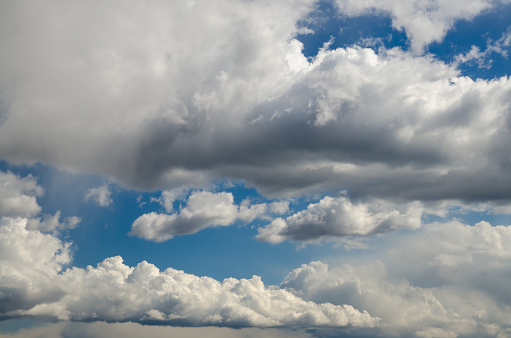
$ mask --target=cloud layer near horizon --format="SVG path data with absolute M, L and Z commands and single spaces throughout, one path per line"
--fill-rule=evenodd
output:
M 2 217 L 0 221 L 0 271 L 1 311 L 3 319 L 29 316 L 37 318 L 80 321 L 138 322 L 146 324 L 192 326 L 317 328 L 319 336 L 328 335 L 328 329 L 348 327 L 356 335 L 359 328 L 361 334 L 382 334 L 388 336 L 419 336 L 430 337 L 464 335 L 470 336 L 503 335 L 510 333 L 509 288 L 508 277 L 511 272 L 507 263 L 511 255 L 511 229 L 504 226 L 492 226 L 485 221 L 471 227 L 458 222 L 434 223 L 402 235 L 392 234 L 367 257 L 368 264 L 350 264 L 330 266 L 321 262 L 312 262 L 292 271 L 279 286 L 265 286 L 258 275 L 248 279 L 228 278 L 221 282 L 208 277 L 200 277 L 170 268 L 162 271 L 145 260 L 133 267 L 124 264 L 121 256 L 107 258 L 95 267 L 79 268 L 71 266 L 70 244 L 59 239 L 56 234 L 28 228 L 29 219 Z M 366 207 L 349 205 L 347 200 L 338 198 L 339 208 L 361 208 L 364 213 Z M 11 182 L 13 189 L 27 180 L 16 176 Z M 317 205 L 306 211 L 315 214 Z
M 133 267 L 124 265 L 122 257 L 118 256 L 105 259 L 95 267 L 62 269 L 71 262 L 69 247 L 70 243 L 64 243 L 54 236 L 27 229 L 27 219 L 0 218 L 0 255 L 2 263 L 0 270 L 0 290 L 2 294 L 1 317 L 31 316 L 62 320 L 87 321 L 95 320 L 124 322 L 129 321 L 150 324 L 188 326 L 267 327 L 375 327 L 380 320 L 347 305 L 337 306 L 327 303 L 320 304 L 304 301 L 286 290 L 273 287 L 266 287 L 258 276 L 248 279 L 227 278 L 222 283 L 208 277 L 199 277 L 169 268 L 163 271 L 144 261 Z

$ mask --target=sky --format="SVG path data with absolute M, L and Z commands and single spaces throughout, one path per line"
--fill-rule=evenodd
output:
M 511 0 L 186 0 L 31 1 L 0 1 L 0 294 L 0 337 L 269 337 L 511 337 L 511 151 L 511 64 Z

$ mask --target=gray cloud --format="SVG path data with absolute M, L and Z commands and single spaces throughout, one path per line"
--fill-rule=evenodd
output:
M 82 172 L 108 175 L 121 184 L 140 189 L 171 189 L 185 185 L 199 187 L 227 177 L 245 182 L 269 197 L 297 196 L 325 191 L 346 190 L 355 199 L 369 196 L 393 200 L 462 200 L 480 202 L 509 199 L 509 118 L 508 106 L 510 86 L 506 78 L 489 81 L 475 81 L 458 75 L 458 70 L 430 57 L 393 50 L 376 52 L 355 46 L 331 51 L 324 48 L 310 64 L 301 52 L 301 43 L 292 39 L 297 33 L 296 22 L 310 12 L 313 1 L 268 3 L 260 2 L 250 3 L 218 0 L 213 2 L 179 3 L 158 2 L 144 7 L 135 2 L 123 2 L 122 11 L 112 11 L 115 2 L 98 4 L 102 14 L 68 3 L 56 1 L 40 4 L 36 16 L 25 2 L 5 5 L 2 32 L 17 31 L 19 39 L 11 39 L 4 33 L 0 40 L 6 54 L 0 63 L 2 98 L 7 111 L 0 129 L 0 157 L 13 161 L 31 163 L 37 161 Z M 421 46 L 440 37 L 455 20 L 470 18 L 491 5 L 488 1 L 474 0 L 469 3 L 438 2 L 433 10 L 392 1 L 377 3 L 339 2 L 339 8 L 349 15 L 362 15 L 373 7 L 394 14 L 397 26 L 415 32 L 421 28 L 408 24 L 429 10 L 431 23 L 439 23 L 439 31 L 411 34 L 412 44 Z M 67 14 L 57 16 L 56 7 Z
M 317 203 L 309 205 L 306 210 L 301 211 L 284 219 L 278 217 L 265 227 L 260 229 L 256 239 L 273 243 L 277 243 L 287 240 L 303 241 L 308 242 L 337 237 L 368 235 L 401 229 L 411 229 L 420 227 L 423 208 L 420 203 L 411 203 L 407 205 L 400 205 L 390 204 L 384 201 L 373 201 L 367 204 L 361 203 L 353 203 L 345 196 L 334 198 L 326 196 Z

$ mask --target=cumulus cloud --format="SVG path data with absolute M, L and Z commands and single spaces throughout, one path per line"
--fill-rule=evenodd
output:
M 41 196 L 43 194 L 43 190 L 37 183 L 34 177 L 30 176 L 22 178 L 12 173 L 0 171 L 0 216 L 14 217 L 19 216 L 30 217 L 35 215 L 40 212 L 41 208 L 37 202 L 37 196 Z
M 257 239 L 274 243 L 278 243 L 286 240 L 305 241 L 319 241 L 326 238 L 349 236 L 366 235 L 401 229 L 412 229 L 420 227 L 423 208 L 420 203 L 408 203 L 404 205 L 397 205 L 382 201 L 373 201 L 369 203 L 353 203 L 346 196 L 335 197 L 326 196 L 317 203 L 310 204 L 306 209 L 284 219 L 280 218 L 275 219 L 268 226 L 259 229 Z
M 170 268 L 163 271 L 144 261 L 133 267 L 124 264 L 120 256 L 106 259 L 95 267 L 62 269 L 70 262 L 69 245 L 52 235 L 26 229 L 26 219 L 1 218 L 0 227 L 0 254 L 2 258 L 0 273 L 0 287 L 8 302 L 0 302 L 2 318 L 24 316 L 79 321 L 133 322 L 147 324 L 191 326 L 260 327 L 316 327 L 320 336 L 323 328 L 349 327 L 355 337 L 359 329 L 372 328 L 374 334 L 390 336 L 504 336 L 509 333 L 508 282 L 508 262 L 511 255 L 511 228 L 491 225 L 485 222 L 470 226 L 456 222 L 435 224 L 389 239 L 392 249 L 382 254 L 376 250 L 368 259 L 374 261 L 365 265 L 348 264 L 331 267 L 321 262 L 312 262 L 292 271 L 279 287 L 265 286 L 259 277 L 240 279 L 228 278 L 221 282 L 207 277 L 200 277 Z
M 113 202 L 112 198 L 109 196 L 111 196 L 111 192 L 108 185 L 101 185 L 103 186 L 96 187 L 89 189 L 87 193 L 84 198 L 85 201 L 91 200 L 95 201 L 98 205 L 102 207 L 106 207 L 112 204 Z
M 507 281 L 510 271 L 507 261 L 511 254 L 510 240 L 511 228 L 506 226 L 492 226 L 484 221 L 472 227 L 458 222 L 431 224 L 417 231 L 395 237 L 388 242 L 381 252 L 377 250 L 370 256 L 368 265 L 358 265 L 348 264 L 332 267 L 320 262 L 313 262 L 296 269 L 287 276 L 281 287 L 305 299 L 317 302 L 327 301 L 337 304 L 350 304 L 359 309 L 363 309 L 382 319 L 382 334 L 389 336 L 419 336 L 423 337 L 458 336 L 506 336 L 510 334 L 509 327 L 509 285 Z
M 348 305 L 318 304 L 304 300 L 283 289 L 265 286 L 258 276 L 241 280 L 230 278 L 220 282 L 208 277 L 200 277 L 170 268 L 163 271 L 144 261 L 134 267 L 126 266 L 120 256 L 108 258 L 95 267 L 62 269 L 63 265 L 70 263 L 69 243 L 64 243 L 52 235 L 26 229 L 27 219 L 2 218 L 0 225 L 0 256 L 2 260 L 0 271 L 0 288 L 4 296 L 0 310 L 1 317 L 31 316 L 64 320 L 85 321 L 97 320 L 192 326 L 204 326 L 209 325 L 233 327 L 329 327 L 375 327 L 379 320 Z
M 45 232 L 75 228 L 80 223 L 81 218 L 73 216 L 65 218 L 64 223 L 60 223 L 61 211 L 57 211 L 54 215 L 44 215 L 41 217 L 35 217 L 41 213 L 41 207 L 37 201 L 37 197 L 43 194 L 43 188 L 37 184 L 35 178 L 30 175 L 23 177 L 18 176 L 10 172 L 6 172 L 0 171 L 0 217 L 8 217 L 12 218 L 21 217 L 33 217 L 27 220 L 27 228 L 33 230 L 37 230 Z
M 510 80 L 506 78 L 484 81 L 460 77 L 456 65 L 447 65 L 429 56 L 419 56 L 396 49 L 379 51 L 355 46 L 331 50 L 324 48 L 310 63 L 302 53 L 302 44 L 295 39 L 298 32 L 297 22 L 313 11 L 313 1 L 250 2 L 231 0 L 184 2 L 152 2 L 150 6 L 128 1 L 118 8 L 116 1 L 96 3 L 101 14 L 79 5 L 55 0 L 34 6 L 22 1 L 3 5 L 0 40 L 5 54 L 0 63 L 0 86 L 6 113 L 0 129 L 0 158 L 29 163 L 36 161 L 82 172 L 103 174 L 130 188 L 171 190 L 184 186 L 207 186 L 213 181 L 226 178 L 242 181 L 270 198 L 294 197 L 326 191 L 347 190 L 354 199 L 369 196 L 392 200 L 460 200 L 481 202 L 508 199 L 511 183 L 508 173 L 509 105 Z M 363 15 L 372 9 L 392 13 L 396 27 L 405 27 L 415 49 L 440 38 L 455 20 L 468 19 L 495 4 L 484 0 L 462 2 L 338 1 L 339 10 L 347 15 Z M 169 198 L 164 201 L 167 213 L 171 212 Z M 19 39 L 11 39 L 10 31 L 16 31 Z
M 5 218 L 0 218 L 0 292 L 2 296 L 0 303 L 0 317 L 6 317 L 12 311 L 16 311 L 20 309 L 26 309 L 59 299 L 63 295 L 60 287 L 55 283 L 55 279 L 63 266 L 71 261 L 71 257 L 69 248 L 70 244 L 61 241 L 52 235 L 30 230 L 27 229 L 27 219 L 17 218 Z
M 234 198 L 232 193 L 222 192 L 216 193 L 205 191 L 194 191 L 187 200 L 187 206 L 172 214 L 161 214 L 153 212 L 141 216 L 134 221 L 130 235 L 135 235 L 149 240 L 153 240 L 159 242 L 167 240 L 177 235 L 193 234 L 207 227 L 218 226 L 227 226 L 232 224 L 237 220 L 249 223 L 267 212 L 268 208 L 267 204 L 263 203 L 250 205 L 250 201 L 244 200 L 239 206 L 234 203 Z M 271 204 L 276 211 L 283 211 L 283 206 L 279 204 Z M 164 204 L 169 195 L 162 194 Z

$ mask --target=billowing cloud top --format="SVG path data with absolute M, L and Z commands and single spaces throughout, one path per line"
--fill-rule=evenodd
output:
M 489 69 L 494 55 L 507 61 L 511 40 L 509 28 L 480 44 L 441 57 L 430 52 L 447 47 L 441 43 L 457 24 L 510 9 L 510 0 L 291 0 L 87 1 L 0 1 L 0 300 L 0 319 L 32 316 L 52 320 L 130 322 L 161 325 L 312 329 L 315 336 L 347 334 L 433 337 L 511 335 L 509 284 L 510 233 L 503 215 L 511 215 L 511 110 L 511 82 L 508 76 L 491 76 L 487 79 L 466 76 L 465 65 Z M 287 241 L 321 244 L 333 241 L 337 254 L 292 270 L 280 285 L 265 285 L 260 277 L 215 279 L 170 268 L 161 269 L 143 259 L 133 262 L 111 253 L 89 265 L 73 264 L 73 253 L 89 244 L 85 241 L 74 247 L 82 217 L 110 234 L 121 230 L 123 238 L 152 247 L 177 242 L 180 236 L 246 226 L 259 251 Z M 312 51 L 305 37 L 318 36 L 329 19 L 342 26 L 361 17 L 382 20 L 390 37 L 360 36 L 359 41 L 338 41 L 343 35 L 316 42 L 323 47 Z M 77 200 L 50 193 L 58 180 L 37 180 L 42 167 L 63 170 L 76 179 L 87 177 L 95 182 L 82 189 Z M 122 226 L 109 228 L 110 220 L 94 219 L 114 212 Z M 369 247 L 361 256 L 343 251 L 342 266 L 339 250 Z M 128 192 L 140 195 L 136 203 L 127 208 Z M 399 32 L 405 41 L 386 44 Z M 120 191 L 126 192 L 123 199 L 114 199 Z M 88 227 L 81 235 L 94 236 Z
M 271 196 L 297 196 L 326 189 L 347 189 L 351 196 L 379 196 L 384 198 L 489 200 L 508 198 L 510 184 L 507 169 L 510 160 L 505 148 L 509 141 L 508 101 L 510 86 L 507 78 L 481 82 L 458 76 L 459 70 L 427 56 L 417 56 L 398 50 L 376 51 L 356 46 L 322 51 L 310 62 L 301 54 L 302 44 L 295 38 L 300 31 L 297 22 L 313 9 L 313 1 L 220 1 L 154 2 L 150 5 L 123 1 L 119 11 L 116 1 L 99 2 L 94 6 L 82 6 L 54 0 L 37 5 L 21 1 L 4 5 L 0 40 L 5 54 L 0 62 L 2 113 L 0 132 L 0 158 L 29 163 L 37 161 L 82 172 L 101 173 L 131 187 L 147 189 L 206 184 L 223 177 L 242 180 Z M 419 3 L 338 1 L 339 15 L 361 15 L 373 9 L 391 14 L 397 27 L 404 27 L 415 47 L 441 39 L 456 20 L 470 18 L 494 4 L 488 1 L 474 0 L 467 4 L 450 1 Z M 439 30 L 433 31 L 415 22 L 421 17 Z

